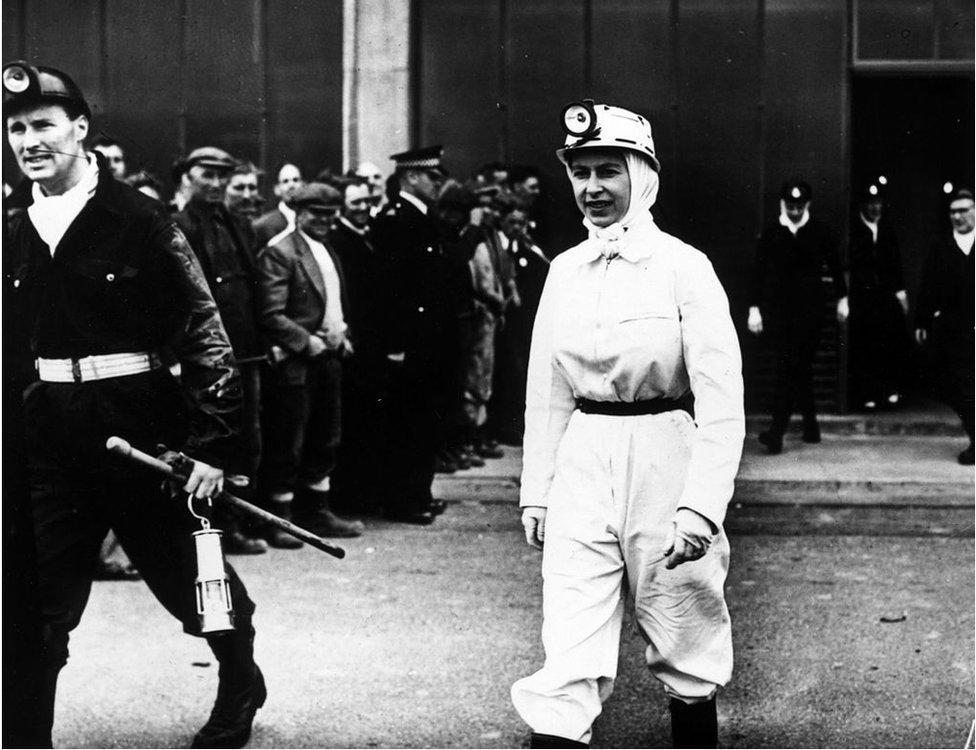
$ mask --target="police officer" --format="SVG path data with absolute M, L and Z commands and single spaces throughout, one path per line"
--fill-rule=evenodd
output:
M 441 418 L 448 411 L 443 402 L 452 393 L 456 351 L 455 321 L 449 291 L 450 262 L 441 244 L 441 230 L 433 209 L 437 199 L 439 186 L 446 173 L 441 164 L 442 146 L 432 146 L 391 155 L 396 167 L 394 175 L 399 189 L 388 209 L 375 220 L 373 230 L 377 249 L 384 256 L 388 271 L 388 359 L 394 371 L 388 408 L 391 441 L 385 514 L 392 519 L 423 525 L 432 523 L 436 514 L 443 510 L 443 502 L 433 498 L 431 491 L 436 453 L 443 429 Z
M 266 360 L 265 346 L 258 330 L 256 300 L 257 269 L 247 221 L 237 218 L 224 205 L 229 177 L 237 163 L 228 153 L 216 147 L 201 147 L 192 151 L 183 162 L 181 181 L 189 201 L 173 218 L 188 240 L 202 267 L 232 345 L 242 384 L 241 450 L 227 469 L 236 494 L 251 497 L 262 451 L 260 416 L 261 369 Z M 217 523 L 224 532 L 224 550 L 229 554 L 260 554 L 268 550 L 265 541 L 247 536 L 233 511 L 219 509 Z
M 908 362 L 908 340 L 905 317 L 908 311 L 908 300 L 902 273 L 901 257 L 895 230 L 884 216 L 887 179 L 882 175 L 861 186 L 856 197 L 856 214 L 851 220 L 848 244 L 848 257 L 850 296 L 849 336 L 853 398 L 868 411 L 880 405 L 893 406 L 899 403 Z
M 780 210 L 778 218 L 765 227 L 758 241 L 757 256 L 751 292 L 748 326 L 753 335 L 765 334 L 771 337 L 776 363 L 776 374 L 771 425 L 758 436 L 770 454 L 782 452 L 783 437 L 793 410 L 798 407 L 803 417 L 803 442 L 816 443 L 821 441 L 813 389 L 813 361 L 819 344 L 825 293 L 822 277 L 825 265 L 831 275 L 837 297 L 837 316 L 840 321 L 847 320 L 848 300 L 835 240 L 826 226 L 810 214 L 812 190 L 805 181 L 783 183 L 780 194 Z
M 730 550 L 722 525 L 740 459 L 744 427 L 741 358 L 726 296 L 706 256 L 658 228 L 650 212 L 659 188 L 659 167 L 649 122 L 637 113 L 588 100 L 565 109 L 566 144 L 556 152 L 564 164 L 590 237 L 553 260 L 536 317 L 529 365 L 521 501 L 526 541 L 542 549 L 544 666 L 512 686 L 514 706 L 533 731 L 530 747 L 586 747 L 593 723 L 614 688 L 626 581 L 635 598 L 637 623 L 647 642 L 647 666 L 669 694 L 675 747 L 716 747 L 717 740 L 716 690 L 730 679 L 732 667 L 731 627 L 723 592 Z
M 6 293 L 16 296 L 15 325 L 24 327 L 36 365 L 36 378 L 23 394 L 28 463 L 45 643 L 42 733 L 49 744 L 57 677 L 68 656 L 68 634 L 79 622 L 89 594 L 93 562 L 106 529 L 113 528 L 156 597 L 190 634 L 200 634 L 194 594 L 195 564 L 190 533 L 196 528 L 182 501 L 163 495 L 154 476 L 108 463 L 106 438 L 117 434 L 143 450 L 155 451 L 159 443 L 182 448 L 195 462 L 184 491 L 201 500 L 222 490 L 222 465 L 234 450 L 241 391 L 230 345 L 197 259 L 162 205 L 114 179 L 106 163 L 87 154 L 81 144 L 89 131 L 91 112 L 79 88 L 64 72 L 14 61 L 3 68 L 3 105 L 8 142 L 25 179 L 10 200 L 18 209 L 11 218 L 6 255 Z M 206 637 L 220 664 L 218 696 L 209 720 L 194 738 L 194 747 L 239 747 L 247 741 L 255 712 L 267 697 L 263 678 L 253 659 L 252 603 L 236 573 L 228 569 L 237 618 L 235 631 Z M 163 363 L 175 358 L 183 368 L 180 382 Z
M 948 210 L 952 229 L 934 240 L 924 265 L 916 316 L 916 338 L 919 344 L 927 344 L 932 348 L 942 391 L 946 400 L 958 415 L 969 440 L 969 445 L 958 456 L 959 464 L 974 465 L 974 348 L 974 244 L 976 217 L 973 191 L 967 187 L 955 187 L 948 183 Z

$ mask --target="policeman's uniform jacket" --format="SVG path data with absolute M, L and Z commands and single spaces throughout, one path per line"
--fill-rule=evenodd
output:
M 297 385 L 306 383 L 309 337 L 321 329 L 326 311 L 326 290 L 321 271 L 307 242 L 297 229 L 275 239 L 261 254 L 259 261 L 259 318 L 261 327 L 271 343 L 281 349 L 284 357 L 276 371 L 279 382 Z M 335 266 L 339 277 L 343 310 L 347 309 L 344 277 L 340 261 L 329 246 L 323 243 Z
M 350 328 L 350 338 L 355 348 L 354 359 L 374 360 L 377 356 L 384 358 L 386 353 L 384 345 L 386 317 L 384 310 L 387 297 L 383 285 L 386 279 L 383 260 L 375 248 L 371 231 L 359 232 L 349 226 L 342 219 L 330 233 L 325 244 L 338 260 L 344 282 L 344 288 L 349 304 L 343 303 L 344 317 Z
M 238 360 L 261 356 L 264 352 L 256 320 L 256 288 L 257 274 L 256 262 L 248 234 L 242 223 L 222 205 L 201 207 L 191 200 L 184 209 L 173 217 L 197 256 L 216 302 L 224 325 Z M 223 231 L 223 240 L 217 233 Z
M 240 383 L 230 344 L 200 265 L 186 239 L 172 221 L 165 206 L 114 179 L 100 156 L 97 190 L 68 229 L 53 256 L 31 222 L 26 209 L 31 203 L 32 182 L 26 179 L 10 197 L 9 242 L 5 248 L 6 293 L 16 295 L 16 325 L 23 326 L 33 357 L 59 359 L 129 352 L 152 351 L 180 364 L 182 390 L 190 401 L 188 436 L 184 450 L 193 457 L 219 466 L 234 449 L 240 406 Z

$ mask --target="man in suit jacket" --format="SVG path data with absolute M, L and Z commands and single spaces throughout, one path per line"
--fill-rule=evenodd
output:
M 976 219 L 974 215 L 974 194 L 969 188 L 958 188 L 949 193 L 949 213 L 953 231 L 936 239 L 925 262 L 916 315 L 916 338 L 920 344 L 927 343 L 932 347 L 936 366 L 945 398 L 957 413 L 969 438 L 969 446 L 958 455 L 959 464 L 974 465 L 974 381 L 976 374 L 974 363 L 974 250 Z
M 325 241 L 340 208 L 341 195 L 332 187 L 319 183 L 310 183 L 295 193 L 296 228 L 275 238 L 259 257 L 259 303 L 261 328 L 272 344 L 273 367 L 265 390 L 266 450 L 261 472 L 263 491 L 268 494 L 272 512 L 295 521 L 321 536 L 352 537 L 362 534 L 363 523 L 346 521 L 333 514 L 329 505 L 330 480 L 341 435 L 341 358 L 351 351 L 345 319 L 344 283 L 340 263 Z M 300 546 L 285 534 L 272 531 L 268 541 L 279 548 Z
M 441 146 L 434 146 L 393 155 L 400 190 L 387 210 L 373 221 L 374 244 L 384 258 L 389 272 L 387 329 L 390 365 L 397 370 L 391 378 L 388 412 L 391 442 L 386 513 L 391 519 L 418 524 L 430 524 L 444 506 L 431 495 L 436 450 L 444 428 L 442 420 L 449 410 L 448 400 L 454 392 L 453 379 L 456 366 L 456 324 L 449 284 L 450 264 L 443 247 L 441 225 L 433 211 L 444 172 L 440 162 Z
M 295 229 L 295 211 L 290 204 L 294 196 L 304 185 L 300 169 L 295 164 L 285 163 L 277 170 L 277 181 L 274 187 L 274 194 L 279 200 L 276 208 L 255 219 L 252 225 L 254 231 L 257 248 L 262 248 L 283 231 Z

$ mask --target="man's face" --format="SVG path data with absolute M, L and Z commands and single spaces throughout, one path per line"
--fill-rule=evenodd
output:
M 119 146 L 114 145 L 98 145 L 93 148 L 102 154 L 107 162 L 113 175 L 116 179 L 123 180 L 126 176 L 127 170 L 123 151 Z
M 294 195 L 297 190 L 304 185 L 300 170 L 295 165 L 287 164 L 280 169 L 278 176 L 278 180 L 273 191 L 277 197 L 287 203 Z
M 529 206 L 533 205 L 541 193 L 541 187 L 538 177 L 531 176 L 522 182 L 515 185 L 515 193 L 526 202 Z
M 802 219 L 809 202 L 801 201 L 792 201 L 788 200 L 784 201 L 785 211 L 788 218 L 793 224 L 798 224 Z
M 408 183 L 413 190 L 413 194 L 420 198 L 428 204 L 433 205 L 436 201 L 443 179 L 439 172 L 428 170 L 411 170 L 408 174 Z
M 951 202 L 949 209 L 950 219 L 954 230 L 962 234 L 966 234 L 973 231 L 976 224 L 976 217 L 974 217 L 974 200 L 967 198 L 961 198 Z
M 631 186 L 629 174 L 623 155 L 613 150 L 584 149 L 572 156 L 570 171 L 571 182 L 578 207 L 587 219 L 597 227 L 606 227 L 623 218 L 629 206 Z
M 306 234 L 319 242 L 324 242 L 339 215 L 339 207 L 305 206 L 299 209 L 296 217 L 296 221 L 300 229 Z
M 65 179 L 80 159 L 85 159 L 82 143 L 88 132 L 88 120 L 83 115 L 72 121 L 63 107 L 56 105 L 42 105 L 22 110 L 6 118 L 8 142 L 20 168 L 26 177 L 44 186 L 57 183 Z
M 238 173 L 232 174 L 227 184 L 225 199 L 225 205 L 231 212 L 249 219 L 255 218 L 259 211 L 259 204 L 258 179 L 256 173 Z
M 356 172 L 357 176 L 361 177 L 367 180 L 371 188 L 371 195 L 382 194 L 384 189 L 384 178 L 378 167 L 370 163 L 364 163 L 359 165 Z
M 501 222 L 501 228 L 505 235 L 510 239 L 518 239 L 525 235 L 528 224 L 528 216 L 521 210 L 513 210 L 504 217 Z
M 356 227 L 363 228 L 367 226 L 370 218 L 370 210 L 372 203 L 370 192 L 370 186 L 366 184 L 350 185 L 345 188 L 343 212 L 343 216 Z
M 203 204 L 213 205 L 223 203 L 229 176 L 229 170 L 216 168 L 204 165 L 194 165 L 184 174 L 184 184 L 188 187 L 190 201 Z
M 864 203 L 862 211 L 864 216 L 868 221 L 875 222 L 879 221 L 881 219 L 883 211 L 883 202 L 879 199 L 872 199 Z

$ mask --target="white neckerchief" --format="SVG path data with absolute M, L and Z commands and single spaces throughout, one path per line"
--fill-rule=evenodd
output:
M 621 220 L 606 227 L 598 227 L 584 216 L 583 223 L 589 233 L 589 239 L 596 242 L 601 255 L 608 260 L 618 256 L 628 241 L 627 232 L 632 226 L 646 218 L 651 218 L 649 212 L 656 199 L 659 187 L 658 175 L 649 162 L 637 153 L 628 150 L 623 153 L 629 174 L 631 186 L 630 201 L 627 211 Z M 567 172 L 571 173 L 571 168 L 567 163 Z
M 77 184 L 62 194 L 49 196 L 44 194 L 39 184 L 34 183 L 32 187 L 33 204 L 27 209 L 30 219 L 42 240 L 47 244 L 52 257 L 57 247 L 70 225 L 77 217 L 95 192 L 98 180 L 98 167 L 95 159 L 87 156 L 88 166 Z
M 277 207 L 286 220 L 287 223 L 286 230 L 290 232 L 294 230 L 296 226 L 296 211 L 289 207 L 284 201 L 280 201 Z
M 864 224 L 870 231 L 872 235 L 873 241 L 876 245 L 878 236 L 878 228 L 879 224 L 877 221 L 871 222 L 868 218 L 864 216 L 864 214 L 859 212 L 860 219 Z
M 779 221 L 780 225 L 786 228 L 796 237 L 798 230 L 807 224 L 810 218 L 809 209 L 809 204 L 805 207 L 803 215 L 798 223 L 794 224 L 789 218 L 786 212 L 785 201 L 780 200 L 780 210 Z
M 369 233 L 369 228 L 367 227 L 360 228 L 353 224 L 345 217 L 340 217 L 339 222 L 361 237 L 367 237 Z
M 413 195 L 401 190 L 399 196 L 412 204 L 426 216 L 428 212 L 428 206 L 422 201 Z
M 964 255 L 968 256 L 972 253 L 974 245 L 974 233 L 973 231 L 963 234 L 953 230 L 953 237 L 956 244 L 963 253 Z

